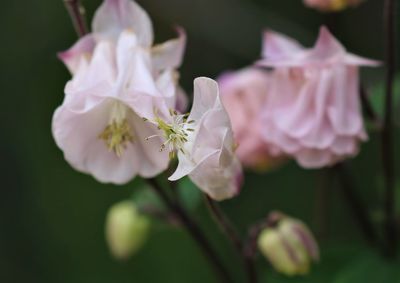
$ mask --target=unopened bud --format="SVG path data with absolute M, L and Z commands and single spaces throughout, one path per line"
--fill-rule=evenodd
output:
M 114 257 L 118 259 L 125 259 L 137 252 L 144 244 L 147 238 L 150 226 L 150 222 L 148 218 L 140 214 L 132 201 L 124 201 L 114 205 L 109 209 L 106 221 L 106 238 L 111 252 Z
M 300 221 L 275 212 L 269 216 L 270 225 L 261 232 L 258 238 L 258 245 L 261 252 L 269 261 L 277 271 L 289 276 L 302 275 L 309 273 L 312 261 L 319 261 L 319 250 L 316 242 L 313 236 L 305 224 Z

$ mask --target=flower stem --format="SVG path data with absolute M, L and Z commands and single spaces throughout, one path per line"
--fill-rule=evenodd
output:
M 363 110 L 367 119 L 369 119 L 377 128 L 381 129 L 381 125 L 382 125 L 381 119 L 379 116 L 375 111 L 369 99 L 368 93 L 367 92 L 365 88 L 361 83 L 360 85 L 360 97 L 362 105 Z
M 227 217 L 220 208 L 217 203 L 207 196 L 205 196 L 205 200 L 211 214 L 218 225 L 220 229 L 226 236 L 232 244 L 240 257 L 244 267 L 249 283 L 257 283 L 257 276 L 255 267 L 253 257 L 248 254 L 244 249 L 244 245 L 237 231 Z
M 397 234 L 395 214 L 395 191 L 394 158 L 393 113 L 393 88 L 395 72 L 396 39 L 395 30 L 395 15 L 396 5 L 395 0 L 384 0 L 384 18 L 385 40 L 385 52 L 386 74 L 386 90 L 384 116 L 384 120 L 381 138 L 382 162 L 385 186 L 384 206 L 385 214 L 385 240 L 386 238 L 385 254 L 389 257 L 395 257 L 397 248 Z
M 334 168 L 336 171 L 338 176 L 341 183 L 340 187 L 345 198 L 349 206 L 353 213 L 356 220 L 368 243 L 372 245 L 376 244 L 378 239 L 373 225 L 364 204 L 358 195 L 355 189 L 354 183 L 349 173 L 344 164 L 337 164 Z
M 81 37 L 87 34 L 88 32 L 85 18 L 85 14 L 83 6 L 81 5 L 80 0 L 63 0 L 66 7 L 71 18 L 76 32 L 79 37 Z
M 155 178 L 146 179 L 146 180 L 155 193 L 156 193 L 165 204 L 179 219 L 192 237 L 198 244 L 202 249 L 201 249 L 208 260 L 208 261 L 218 276 L 221 282 L 226 283 L 232 283 L 233 281 L 229 274 L 222 263 L 206 237 L 200 228 L 195 221 L 191 218 L 180 204 L 172 200 L 164 190 L 159 184 Z

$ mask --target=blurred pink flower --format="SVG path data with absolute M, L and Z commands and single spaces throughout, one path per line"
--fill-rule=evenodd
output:
M 233 197 L 239 193 L 240 188 L 242 181 L 242 172 L 241 165 L 234 152 L 235 146 L 229 118 L 223 106 L 220 101 L 219 95 L 218 84 L 213 80 L 205 77 L 195 79 L 194 84 L 194 101 L 192 110 L 189 116 L 172 114 L 174 121 L 170 123 L 161 122 L 158 127 L 165 132 L 166 144 L 170 145 L 170 150 L 177 150 L 179 163 L 177 168 L 173 175 L 168 178 L 172 181 L 177 180 L 187 175 L 199 188 L 212 198 L 216 200 L 222 200 Z
M 136 176 L 153 177 L 168 167 L 168 154 L 158 151 L 163 141 L 159 138 L 147 141 L 146 137 L 156 134 L 158 130 L 155 126 L 144 121 L 144 117 L 151 119 L 157 111 L 157 115 L 168 115 L 170 108 L 174 108 L 178 102 L 182 105 L 182 98 L 178 98 L 179 90 L 177 83 L 178 74 L 175 70 L 181 63 L 186 39 L 183 30 L 178 29 L 179 38 L 152 47 L 153 33 L 151 22 L 146 12 L 133 1 L 125 0 L 105 0 L 96 12 L 93 22 L 93 32 L 80 39 L 72 48 L 59 54 L 60 59 L 65 63 L 74 77 L 67 84 L 65 90 L 65 98 L 62 105 L 57 109 L 53 117 L 53 134 L 57 144 L 63 150 L 65 158 L 75 169 L 92 175 L 99 181 L 120 184 L 126 183 Z
M 375 66 L 379 63 L 346 52 L 344 48 L 329 32 L 326 28 L 322 27 L 315 48 L 305 49 L 296 42 L 282 35 L 270 31 L 265 33 L 264 49 L 263 53 L 264 59 L 260 61 L 259 65 L 275 68 L 270 83 L 270 94 L 265 105 L 263 116 L 263 136 L 265 140 L 275 146 L 281 153 L 294 157 L 300 165 L 306 168 L 317 168 L 331 165 L 348 157 L 355 156 L 359 150 L 359 143 L 367 139 L 360 110 L 359 91 L 359 66 Z
M 361 3 L 364 0 L 304 0 L 304 4 L 312 8 L 318 9 L 318 10 L 326 12 L 335 11 L 339 11 L 344 9 L 350 6 L 355 6 Z
M 260 70 L 255 68 L 246 68 L 236 72 L 231 72 L 223 74 L 218 80 L 220 86 L 221 98 L 230 118 L 237 148 L 236 153 L 243 165 L 258 170 L 264 170 L 277 165 L 281 160 L 270 155 L 270 148 L 261 135 L 262 127 L 262 122 L 260 118 L 261 111 L 264 106 L 269 90 L 269 72 Z

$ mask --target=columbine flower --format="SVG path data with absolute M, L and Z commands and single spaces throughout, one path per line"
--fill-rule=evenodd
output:
M 269 219 L 270 225 L 261 232 L 258 238 L 258 245 L 261 252 L 270 262 L 277 271 L 289 276 L 298 275 L 303 275 L 309 273 L 312 261 L 319 261 L 319 249 L 315 239 L 305 224 L 298 220 L 286 216 L 278 212 L 274 212 L 270 214 Z
M 211 79 L 202 77 L 194 80 L 194 101 L 192 109 L 189 115 L 180 114 L 174 111 L 170 111 L 170 115 L 165 120 L 159 118 L 154 121 L 162 132 L 160 135 L 163 136 L 165 141 L 161 149 L 165 148 L 170 151 L 172 156 L 176 150 L 177 152 L 179 163 L 177 168 L 173 175 L 168 178 L 173 181 L 188 175 L 191 180 L 202 190 L 212 198 L 218 200 L 222 200 L 235 196 L 239 191 L 242 179 L 241 165 L 234 153 L 236 147 L 234 141 L 229 118 L 219 99 L 218 86 L 216 82 Z
M 359 66 L 377 66 L 376 62 L 347 53 L 343 46 L 323 26 L 315 47 L 311 49 L 304 49 L 296 42 L 284 36 L 271 32 L 266 33 L 264 52 L 264 59 L 258 64 L 270 67 L 274 67 L 273 76 L 270 81 L 270 94 L 264 108 L 263 118 L 263 136 L 266 141 L 274 146 L 282 153 L 294 157 L 300 165 L 306 168 L 316 168 L 331 165 L 348 157 L 354 156 L 358 153 L 360 141 L 367 140 L 367 135 L 364 128 L 359 99 Z
M 235 139 L 238 146 L 236 153 L 243 165 L 258 170 L 264 170 L 277 165 L 281 161 L 271 155 L 271 148 L 262 137 L 262 123 L 260 116 L 268 95 L 269 95 L 269 85 L 270 73 L 268 72 L 253 68 L 247 68 L 234 72 L 224 73 L 218 80 L 220 86 L 221 98 L 230 118 Z
M 157 127 L 143 121 L 143 117 L 153 118 L 155 108 L 160 113 L 168 113 L 168 109 L 176 106 L 178 92 L 176 67 L 180 65 L 185 44 L 185 36 L 183 30 L 178 30 L 180 38 L 152 47 L 153 33 L 150 19 L 144 10 L 133 1 L 125 0 L 106 0 L 97 11 L 93 21 L 93 32 L 79 40 L 72 48 L 59 55 L 74 76 L 66 85 L 64 102 L 56 111 L 53 118 L 53 134 L 58 146 L 63 150 L 66 160 L 77 170 L 91 174 L 99 181 L 121 184 L 127 182 L 138 174 L 144 177 L 153 177 L 168 167 L 168 157 L 166 153 L 153 150 L 161 145 L 161 138 L 145 141 L 146 137 L 157 134 Z
M 324 12 L 332 12 L 339 11 L 351 6 L 355 6 L 361 3 L 364 0 L 304 0 L 305 5 L 309 6 L 309 7 L 317 9 Z

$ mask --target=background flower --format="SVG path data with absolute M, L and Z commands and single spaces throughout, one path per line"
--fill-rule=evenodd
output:
M 265 36 L 264 55 L 265 59 L 260 61 L 260 65 L 274 67 L 273 76 L 270 80 L 270 94 L 264 108 L 263 119 L 263 136 L 266 141 L 276 147 L 281 153 L 293 156 L 302 167 L 309 168 L 317 168 L 332 165 L 348 157 L 355 156 L 359 150 L 359 143 L 367 139 L 362 116 L 359 95 L 359 79 L 358 66 L 376 66 L 378 63 L 346 52 L 344 48 L 329 32 L 326 28 L 322 27 L 316 45 L 311 49 L 304 49 L 292 40 L 273 32 L 267 32 Z
M 309 7 L 317 9 L 326 12 L 331 11 L 339 11 L 351 6 L 355 6 L 361 3 L 364 0 L 304 0 L 305 5 L 309 6 Z
M 269 72 L 254 68 L 246 68 L 235 72 L 228 72 L 219 77 L 218 81 L 220 86 L 221 98 L 230 118 L 237 148 L 235 152 L 244 166 L 250 167 L 257 170 L 264 170 L 275 166 L 280 163 L 280 158 L 272 157 L 270 151 L 270 147 L 261 135 L 262 129 L 261 113 L 269 93 L 269 82 L 270 76 Z

